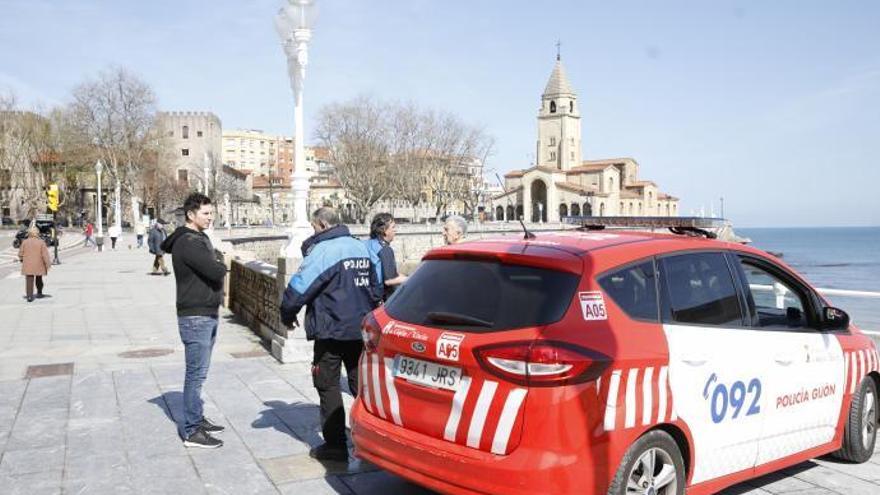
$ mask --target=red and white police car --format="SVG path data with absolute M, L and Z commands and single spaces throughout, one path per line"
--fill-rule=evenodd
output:
M 610 231 L 588 232 L 571 231 L 528 239 L 504 239 L 473 242 L 431 250 L 407 283 L 382 307 L 366 317 L 363 329 L 366 348 L 360 363 L 360 388 L 351 419 L 356 455 L 425 487 L 452 494 L 710 494 L 730 485 L 828 453 L 849 461 L 864 462 L 873 454 L 877 423 L 878 354 L 872 341 L 851 324 L 845 312 L 831 306 L 812 286 L 778 258 L 748 246 L 693 236 Z

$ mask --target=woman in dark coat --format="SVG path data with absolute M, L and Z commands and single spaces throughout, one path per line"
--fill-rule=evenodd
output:
M 46 244 L 39 236 L 39 231 L 35 226 L 28 229 L 28 238 L 23 241 L 20 246 L 18 255 L 22 265 L 21 274 L 25 276 L 26 280 L 26 295 L 28 303 L 34 301 L 34 295 L 33 291 L 35 283 L 37 291 L 36 298 L 43 298 L 43 277 L 46 276 L 51 265 L 51 260 L 48 248 Z

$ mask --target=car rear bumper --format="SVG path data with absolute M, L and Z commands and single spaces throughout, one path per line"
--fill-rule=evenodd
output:
M 393 473 L 442 493 L 461 495 L 494 494 L 501 493 L 512 495 L 542 493 L 570 493 L 575 484 L 583 487 L 593 485 L 592 474 L 587 461 L 588 453 L 550 451 L 521 444 L 515 451 L 503 456 L 470 448 L 408 430 L 370 414 L 358 399 L 352 411 L 352 436 L 355 447 L 355 455 Z

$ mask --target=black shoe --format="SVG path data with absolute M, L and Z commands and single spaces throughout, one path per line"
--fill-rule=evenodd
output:
M 166 276 L 170 275 L 170 271 L 165 271 L 164 270 L 163 275 Z
M 218 448 L 224 445 L 221 440 L 212 437 L 200 428 L 199 428 L 191 435 L 183 441 L 185 447 L 205 448 L 209 449 Z
M 44 294 L 40 293 L 37 293 L 35 297 L 37 299 L 41 299 L 45 297 Z
M 348 451 L 345 445 L 341 445 L 339 446 L 325 443 L 311 449 L 309 453 L 310 457 L 320 460 L 346 462 L 348 462 L 349 458 Z
M 220 425 L 215 424 L 208 419 L 204 417 L 200 424 L 200 428 L 207 433 L 211 434 L 222 433 L 225 429 L 225 427 Z
M 34 298 L 33 296 L 27 296 L 27 302 L 33 302 Z

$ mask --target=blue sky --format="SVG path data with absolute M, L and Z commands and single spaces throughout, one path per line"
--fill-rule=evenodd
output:
M 488 166 L 500 172 L 527 167 L 533 158 L 539 97 L 553 66 L 556 40 L 561 39 L 563 63 L 582 103 L 584 160 L 628 155 L 640 161 L 642 177 L 658 182 L 661 189 L 681 198 L 684 215 L 725 198 L 725 215 L 741 226 L 880 225 L 880 1 L 627 2 L 458 0 L 318 0 L 320 13 L 315 28 L 306 87 L 306 134 L 311 137 L 312 118 L 322 105 L 364 94 L 390 100 L 407 100 L 457 114 L 467 122 L 484 127 L 497 141 Z M 214 110 L 227 128 L 256 128 L 292 135 L 292 99 L 284 60 L 271 20 L 282 0 L 94 0 L 90 1 L 0 0 L 0 87 L 14 90 L 26 107 L 66 102 L 74 85 L 113 64 L 130 68 L 156 89 L 162 110 Z

